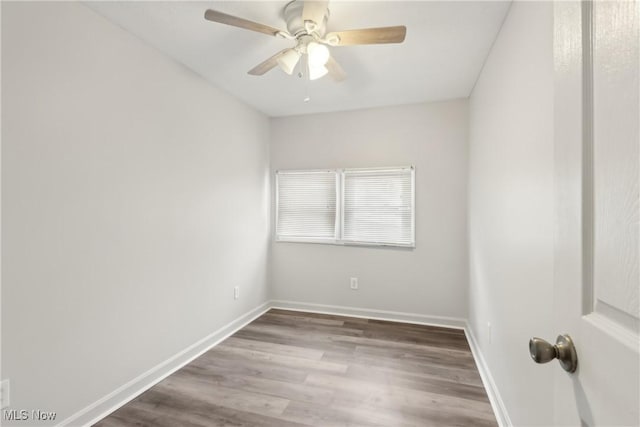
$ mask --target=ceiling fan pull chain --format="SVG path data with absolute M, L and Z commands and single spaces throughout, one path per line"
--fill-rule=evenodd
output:
M 304 97 L 304 102 L 308 102 L 311 101 L 311 96 L 309 92 L 309 87 L 311 84 L 311 80 L 307 79 L 304 79 L 304 81 L 305 91 L 307 96 Z
M 308 78 L 304 79 L 305 85 L 305 89 L 306 95 L 303 101 L 306 103 L 310 102 L 311 98 L 310 97 L 310 80 L 311 79 Z M 304 62 L 306 65 L 307 73 L 307 77 L 309 73 L 309 68 L 308 61 L 300 61 L 301 63 Z M 300 75 L 301 77 L 305 77 L 301 70 Z M 300 67 L 302 68 L 302 64 Z

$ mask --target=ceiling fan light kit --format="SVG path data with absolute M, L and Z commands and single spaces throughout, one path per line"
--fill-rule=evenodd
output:
M 316 80 L 328 74 L 328 70 L 324 65 L 314 66 L 309 65 L 309 70 L 308 72 L 309 80 Z
M 282 30 L 210 9 L 205 12 L 205 19 L 211 21 L 254 31 L 273 36 L 282 37 L 297 42 L 294 47 L 282 50 L 247 72 L 251 75 L 262 75 L 277 66 L 290 76 L 303 55 L 305 54 L 309 80 L 315 80 L 328 74 L 336 81 L 341 81 L 346 78 L 346 74 L 340 65 L 331 55 L 328 46 L 334 47 L 369 44 L 402 43 L 406 35 L 406 27 L 402 26 L 371 28 L 326 33 L 326 28 L 330 13 L 328 7 L 328 1 L 304 0 L 293 0 L 284 7 L 283 15 L 286 21 L 287 31 Z
M 330 55 L 329 49 L 325 45 L 315 42 L 311 42 L 307 45 L 307 49 L 308 61 L 310 66 L 324 66 L 328 62 Z
M 278 66 L 286 73 L 290 75 L 292 74 L 301 57 L 301 53 L 295 49 L 289 49 L 282 53 L 277 60 Z

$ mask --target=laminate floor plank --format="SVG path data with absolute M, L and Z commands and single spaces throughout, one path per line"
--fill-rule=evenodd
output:
M 190 373 L 178 371 L 159 384 L 159 388 L 177 394 L 182 394 L 189 398 L 202 400 L 209 403 L 241 411 L 267 415 L 276 416 L 282 413 L 288 404 L 290 400 L 260 393 L 256 393 L 219 385 L 213 384 L 204 377 L 195 376 Z
M 318 350 L 307 348 L 261 341 L 238 338 L 235 335 L 225 340 L 222 345 L 261 351 L 265 351 L 273 354 L 280 355 L 297 357 L 318 360 L 322 358 L 324 352 L 322 350 Z
M 404 375 L 398 375 L 394 373 L 379 373 L 364 365 L 360 366 L 350 366 L 350 372 L 345 376 L 348 378 L 403 387 L 409 389 L 431 392 L 451 396 L 461 396 L 467 399 L 482 401 L 487 402 L 486 390 L 480 385 L 472 385 L 435 377 L 411 377 Z
M 431 333 L 444 333 L 446 334 L 464 336 L 464 331 L 461 329 L 444 327 L 442 326 L 427 325 L 410 323 L 405 323 L 386 320 L 372 319 L 368 319 L 366 324 L 376 329 L 393 328 L 401 327 L 404 331 L 418 331 Z
M 382 409 L 378 407 L 362 403 L 354 405 L 349 402 L 337 402 L 332 405 L 325 407 L 297 402 L 292 402 L 284 412 L 283 417 L 287 420 L 295 422 L 303 422 L 315 426 L 347 427 L 360 426 L 367 427 L 374 426 L 378 427 L 399 426 L 419 426 L 414 418 L 386 408 Z
M 285 324 L 291 324 L 292 321 L 298 323 L 304 323 L 324 325 L 333 326 L 343 326 L 345 322 L 343 319 L 332 319 L 309 317 L 302 314 L 294 315 L 296 314 L 290 314 L 273 312 L 269 312 L 264 314 L 262 318 L 268 320 L 275 322 L 279 321 Z
M 364 333 L 362 329 L 333 326 L 328 326 L 306 323 L 285 324 L 281 322 L 272 322 L 267 319 L 258 319 L 246 327 L 246 329 L 261 332 L 271 332 L 277 334 L 283 334 L 295 336 L 306 336 L 311 332 L 317 333 L 318 337 L 347 336 L 362 336 Z
M 423 344 L 418 344 L 407 342 L 392 341 L 379 339 L 362 337 L 341 336 L 335 338 L 335 341 L 340 342 L 346 342 L 353 343 L 359 346 L 388 349 L 391 348 L 395 350 L 404 350 L 409 352 L 414 355 L 438 353 L 453 357 L 462 357 L 473 360 L 473 357 L 469 350 L 464 350 L 448 348 L 444 348 L 437 346 L 431 346 Z
M 301 358 L 279 355 L 267 352 L 257 350 L 253 350 L 224 345 L 220 345 L 213 350 L 210 355 L 224 354 L 241 360 L 245 360 L 257 362 L 264 362 L 285 367 L 303 369 L 310 369 L 342 373 L 346 372 L 348 366 L 346 364 L 320 360 Z
M 333 397 L 334 391 L 316 387 L 312 387 L 303 383 L 294 383 L 286 381 L 266 379 L 255 376 L 218 374 L 214 371 L 210 370 L 189 367 L 187 366 L 180 371 L 186 375 L 192 376 L 196 379 L 204 380 L 213 386 L 217 386 L 236 389 L 253 393 L 260 393 L 269 396 L 279 397 L 290 400 L 298 400 L 304 402 L 323 404 L 329 403 Z
M 443 414 L 448 418 L 464 417 L 466 419 L 475 417 L 484 421 L 494 417 L 488 402 L 471 400 L 463 396 L 450 396 L 439 393 L 421 391 L 388 384 L 374 384 L 369 381 L 361 380 L 346 379 L 331 375 L 315 374 L 309 376 L 307 382 L 315 386 L 322 386 L 333 389 L 339 389 L 331 405 L 359 408 L 363 406 L 374 406 L 378 412 L 387 409 L 394 413 L 399 408 L 416 408 L 414 412 L 419 413 L 418 409 L 423 410 L 427 413 L 436 412 Z
M 179 425 L 186 427 L 203 427 L 189 421 L 190 417 L 179 416 L 173 412 L 168 414 L 156 409 L 155 404 L 151 409 L 144 402 L 136 402 L 135 399 L 132 403 L 127 405 L 97 424 L 102 427 L 104 422 L 107 426 L 114 422 L 121 426 L 137 426 L 144 427 L 148 426 L 167 427 L 172 427 Z
M 371 320 L 366 318 L 356 317 L 352 317 L 339 315 L 319 313 L 302 312 L 293 310 L 281 309 L 271 309 L 267 314 L 278 314 L 291 316 L 293 319 L 297 316 L 303 316 L 310 319 L 323 319 L 336 320 L 346 322 L 355 323 L 366 324 Z
M 459 367 L 450 363 L 442 364 L 432 362 L 426 363 L 405 358 L 397 358 L 366 354 L 354 351 L 352 354 L 346 354 L 342 352 L 326 352 L 323 358 L 330 361 L 343 361 L 343 363 L 348 363 L 350 367 L 354 365 L 362 365 L 374 368 L 380 368 L 404 372 L 416 376 L 426 375 L 429 376 L 442 376 L 448 379 L 456 380 L 456 378 L 468 378 L 463 382 L 472 381 L 479 378 L 479 374 L 475 371 L 475 367 Z
M 409 351 L 367 346 L 357 346 L 354 351 L 355 355 L 361 354 L 373 357 L 378 357 L 420 364 L 429 364 L 446 367 L 452 367 L 472 369 L 476 366 L 473 358 L 462 356 L 458 354 L 454 355 L 447 354 L 443 354 L 437 351 L 429 352 L 418 354 Z
M 204 426 L 220 425 L 229 426 L 275 426 L 290 427 L 298 426 L 302 424 L 284 421 L 280 418 L 274 418 L 268 415 L 251 413 L 209 403 L 200 399 L 193 399 L 183 395 L 177 395 L 167 390 L 151 390 L 138 399 L 136 406 L 149 411 L 158 413 L 165 417 L 175 419 L 175 413 L 183 414 L 179 423 L 175 423 L 176 427 L 182 426 L 181 422 L 189 422 Z
M 269 427 L 320 426 L 465 426 L 496 427 L 497 423 L 463 331 L 456 329 L 288 310 L 272 309 L 218 345 L 97 423 L 98 427 L 153 427 L 265 426 Z
M 327 352 L 342 353 L 346 355 L 351 354 L 355 351 L 356 344 L 352 343 L 338 341 L 333 337 L 326 335 L 311 335 L 294 337 L 284 334 L 276 334 L 264 332 L 257 332 L 250 330 L 243 329 L 234 334 L 235 337 L 241 338 L 249 340 L 254 340 L 283 345 L 287 345 L 304 346 L 311 349 L 315 349 L 323 351 L 323 360 Z
M 261 378 L 286 381 L 296 383 L 303 383 L 307 375 L 306 371 L 297 369 L 252 361 L 243 361 L 241 364 L 236 357 L 232 357 L 228 355 L 220 353 L 214 354 L 208 352 L 186 367 L 195 367 L 207 370 L 211 370 L 226 375 L 238 375 L 253 376 Z
M 484 388 L 479 373 L 469 369 L 447 368 L 434 366 L 422 367 L 418 373 L 413 369 L 403 370 L 396 367 L 380 366 L 376 366 L 365 361 L 359 362 L 354 360 L 350 363 L 346 376 L 358 378 L 374 377 L 389 377 L 398 380 L 405 380 L 418 381 L 436 379 L 453 382 L 459 384 L 464 384 Z

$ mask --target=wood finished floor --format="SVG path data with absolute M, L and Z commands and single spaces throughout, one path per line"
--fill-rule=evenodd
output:
M 206 353 L 96 424 L 100 427 L 148 426 L 168 427 L 193 426 L 497 426 L 496 421 L 463 331 L 437 327 L 272 309 Z

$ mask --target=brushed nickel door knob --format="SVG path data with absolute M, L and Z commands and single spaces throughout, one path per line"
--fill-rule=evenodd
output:
M 557 337 L 555 346 L 540 338 L 535 337 L 530 339 L 529 345 L 529 349 L 531 357 L 536 363 L 546 363 L 557 358 L 563 369 L 572 374 L 577 368 L 577 354 L 573 343 L 569 335 L 565 334 Z

